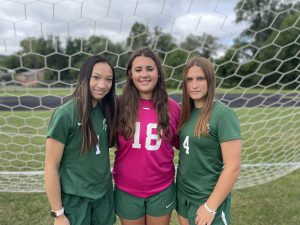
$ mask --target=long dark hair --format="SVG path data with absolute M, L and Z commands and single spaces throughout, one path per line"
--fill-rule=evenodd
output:
M 183 75 L 183 89 L 182 110 L 178 126 L 180 131 L 188 119 L 192 111 L 195 107 L 194 102 L 190 97 L 187 92 L 187 74 L 189 69 L 193 66 L 197 66 L 201 68 L 204 73 L 205 77 L 207 81 L 207 95 L 204 97 L 205 99 L 203 107 L 201 111 L 201 114 L 196 124 L 194 133 L 196 137 L 200 137 L 200 135 L 208 135 L 208 130 L 207 126 L 212 111 L 215 94 L 216 80 L 215 76 L 214 65 L 207 59 L 203 57 L 193 57 L 187 62 L 184 68 Z
M 168 138 L 169 126 L 168 102 L 168 95 L 166 91 L 166 87 L 164 78 L 164 74 L 161 63 L 157 55 L 150 49 L 145 47 L 137 50 L 132 54 L 129 60 L 127 68 L 127 78 L 126 83 L 123 90 L 123 94 L 119 97 L 118 116 L 118 130 L 124 137 L 128 139 L 134 136 L 135 130 L 135 124 L 139 105 L 139 101 L 140 97 L 139 92 L 135 86 L 131 77 L 132 64 L 135 58 L 139 56 L 150 57 L 155 63 L 157 68 L 158 74 L 158 80 L 156 85 L 153 91 L 152 98 L 155 107 L 157 112 L 158 122 L 157 132 L 160 136 L 162 129 L 165 133 Z
M 116 111 L 116 105 L 115 82 L 115 76 L 114 69 L 110 62 L 105 58 L 101 56 L 97 55 L 89 58 L 85 61 L 80 70 L 78 79 L 77 86 L 71 97 L 75 98 L 75 102 L 77 114 L 79 120 L 82 125 L 83 141 L 82 146 L 82 150 L 85 154 L 93 146 L 99 143 L 99 141 L 93 127 L 91 119 L 92 104 L 92 100 L 89 83 L 94 65 L 98 63 L 103 63 L 107 64 L 111 67 L 113 74 L 112 86 L 109 92 L 102 98 L 100 102 L 102 112 L 106 120 L 108 131 L 108 141 L 110 147 L 114 145 L 116 137 L 115 131 Z

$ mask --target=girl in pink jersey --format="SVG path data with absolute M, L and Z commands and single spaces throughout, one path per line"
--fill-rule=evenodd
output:
M 180 114 L 180 107 L 176 102 L 168 97 L 165 86 L 163 70 L 158 56 L 149 48 L 141 48 L 134 52 L 129 61 L 127 69 L 127 79 L 122 96 L 120 96 L 118 103 L 118 131 L 116 156 L 113 171 L 116 186 L 115 191 L 116 211 L 123 225 L 168 225 L 170 222 L 171 212 L 176 206 L 176 198 L 174 182 L 173 146 L 178 148 L 178 136 L 176 131 Z

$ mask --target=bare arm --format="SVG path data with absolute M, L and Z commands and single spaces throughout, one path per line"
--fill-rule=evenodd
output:
M 207 201 L 207 205 L 211 210 L 215 211 L 220 205 L 231 191 L 240 173 L 241 156 L 242 146 L 240 138 L 235 140 L 228 141 L 221 144 L 222 154 L 225 166 L 220 176 L 212 193 Z M 203 206 L 205 205 L 201 205 L 198 210 L 196 219 L 195 223 L 199 225 L 204 224 L 210 225 L 214 219 L 214 215 L 208 212 L 208 210 Z
M 52 138 L 47 138 L 46 143 L 46 147 L 45 168 L 44 172 L 45 180 L 45 187 L 49 202 L 51 206 L 52 210 L 56 211 L 62 208 L 61 193 L 60 183 L 59 176 L 59 171 L 60 163 L 63 153 L 64 148 L 64 144 Z M 69 225 L 69 222 L 67 218 L 63 215 L 55 219 L 55 223 L 53 224 L 62 224 Z

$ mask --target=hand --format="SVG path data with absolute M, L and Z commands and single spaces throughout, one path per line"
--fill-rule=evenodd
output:
M 205 209 L 204 204 L 200 206 L 199 207 L 196 214 L 195 223 L 197 225 L 211 225 L 214 219 L 215 215 L 215 214 L 210 213 Z
M 66 214 L 64 214 L 60 216 L 56 218 L 55 217 L 54 225 L 70 225 L 70 223 L 68 219 L 65 215 Z

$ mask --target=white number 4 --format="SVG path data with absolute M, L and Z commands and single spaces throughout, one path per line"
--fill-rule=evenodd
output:
M 189 136 L 186 136 L 186 137 L 183 143 L 183 146 L 186 151 L 185 150 L 186 154 L 189 154 Z

